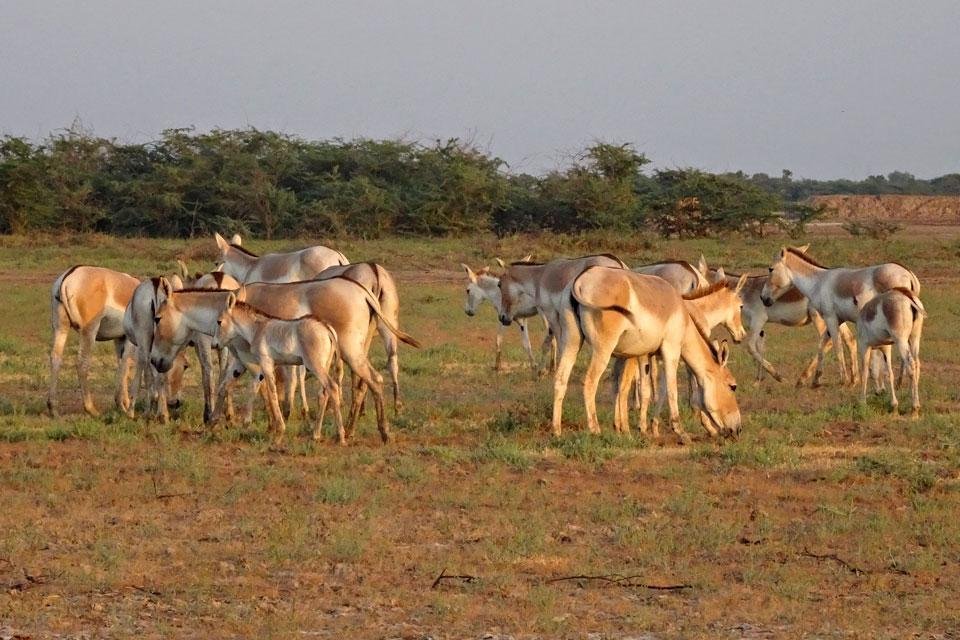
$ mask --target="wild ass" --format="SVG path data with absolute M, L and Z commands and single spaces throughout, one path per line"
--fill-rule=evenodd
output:
M 78 375 L 84 411 L 90 415 L 98 415 L 88 383 L 91 353 L 94 342 L 113 340 L 119 362 L 125 357 L 125 334 L 123 327 L 124 311 L 139 283 L 138 279 L 128 274 L 104 268 L 78 265 L 67 270 L 54 281 L 51 292 L 51 309 L 52 343 L 50 355 L 50 377 L 47 401 L 48 412 L 55 417 L 59 414 L 58 380 L 68 333 L 71 328 L 80 334 L 78 357 Z M 122 394 L 125 386 L 119 378 L 128 374 L 128 367 L 119 366 L 115 397 L 116 406 L 126 412 L 130 400 Z M 126 357 L 132 358 L 132 352 L 128 352 Z
M 187 367 L 186 353 L 181 352 L 168 374 L 158 374 L 149 363 L 149 352 L 153 337 L 155 310 L 174 289 L 182 288 L 182 281 L 179 276 L 146 278 L 136 287 L 123 315 L 123 327 L 127 341 L 127 349 L 135 350 L 135 357 L 125 358 L 121 367 L 132 367 L 135 360 L 136 368 L 132 395 L 128 390 L 127 385 L 130 376 L 123 370 L 118 377 L 122 396 L 132 396 L 126 412 L 132 419 L 135 415 L 135 404 L 141 388 L 145 391 L 149 406 L 148 411 L 162 422 L 169 421 L 169 404 L 179 408 L 179 386 L 176 382 Z M 212 385 L 204 376 L 205 401 L 212 395 Z M 206 369 L 201 355 L 202 369 Z M 209 386 L 210 394 L 206 393 Z
M 804 295 L 794 287 L 789 288 L 768 306 L 761 300 L 761 293 L 770 275 L 748 275 L 746 282 L 740 291 L 743 321 L 747 331 L 745 341 L 746 349 L 757 363 L 755 382 L 763 381 L 764 370 L 780 383 L 783 378 L 765 356 L 765 325 L 770 322 L 790 327 L 798 327 L 812 324 L 818 333 L 818 344 L 825 350 L 824 355 L 834 347 L 832 341 L 823 339 L 826 329 L 826 324 Z M 813 387 L 819 386 L 822 370 L 817 370 L 818 355 L 814 355 L 797 380 L 796 385 L 801 386 L 810 379 Z M 844 324 L 839 327 L 840 337 L 851 355 L 851 361 L 855 361 L 856 341 L 850 329 Z M 742 276 L 735 273 L 726 272 L 722 268 L 711 271 L 711 279 L 726 282 L 728 287 L 734 287 Z
M 528 316 L 538 311 L 545 317 L 558 345 L 558 363 L 554 378 L 554 395 L 552 415 L 552 433 L 558 437 L 561 433 L 562 407 L 571 372 L 582 342 L 570 289 L 575 279 L 586 269 L 593 266 L 600 266 L 626 269 L 626 265 L 616 257 L 608 254 L 603 254 L 570 259 L 557 259 L 545 264 L 521 262 L 511 264 L 500 278 L 501 304 L 500 321 L 508 327 L 515 318 Z
M 314 246 L 298 251 L 286 253 L 275 253 L 258 256 L 242 247 L 240 243 L 229 243 L 217 232 L 215 238 L 220 254 L 219 262 L 222 267 L 222 271 L 235 278 L 241 283 L 262 282 L 285 283 L 312 279 L 328 267 L 349 264 L 349 260 L 341 252 L 322 246 Z M 235 236 L 234 240 L 240 239 Z
M 866 396 L 869 367 L 868 356 L 873 348 L 885 349 L 884 356 L 891 398 L 891 410 L 897 412 L 898 404 L 891 359 L 891 345 L 895 345 L 901 361 L 911 376 L 912 414 L 915 418 L 920 412 L 919 389 L 920 361 L 919 350 L 924 318 L 928 316 L 922 303 L 914 292 L 908 289 L 896 287 L 872 298 L 861 306 L 857 324 L 857 340 L 862 367 L 861 378 L 861 402 L 866 402 Z M 855 297 L 855 303 L 860 301 Z
M 679 293 L 663 279 L 615 268 L 593 267 L 585 270 L 575 279 L 570 288 L 576 315 L 584 341 L 591 347 L 591 358 L 584 379 L 584 401 L 589 431 L 596 433 L 600 430 L 596 415 L 595 397 L 599 379 L 612 356 L 635 358 L 658 353 L 663 360 L 671 424 L 674 431 L 683 442 L 691 440 L 680 424 L 677 391 L 677 370 L 680 359 L 684 360 L 702 388 L 703 411 L 711 423 L 722 432 L 736 434 L 741 430 L 741 419 L 735 396 L 736 382 L 729 370 L 723 367 L 727 352 L 725 344 L 714 346 L 690 315 Z
M 502 324 L 498 319 L 502 309 L 502 300 L 499 285 L 500 279 L 491 273 L 486 266 L 475 272 L 466 264 L 460 263 L 466 273 L 468 280 L 466 291 L 465 313 L 471 317 L 475 316 L 478 307 L 486 300 L 495 308 L 498 317 L 496 341 L 496 349 L 494 370 L 502 371 L 502 348 L 503 336 L 508 327 Z M 530 340 L 526 317 L 518 317 L 514 319 L 520 330 L 522 345 L 527 355 L 531 368 L 538 369 Z M 553 344 L 552 335 L 547 331 L 542 351 Z
M 257 364 L 269 398 L 268 405 L 269 424 L 277 443 L 282 441 L 285 430 L 284 419 L 279 406 L 275 376 L 276 364 L 303 365 L 317 378 L 319 384 L 317 417 L 313 434 L 315 441 L 321 438 L 324 409 L 328 399 L 332 399 L 339 444 L 346 444 L 346 436 L 342 419 L 340 389 L 339 383 L 329 375 L 330 368 L 337 355 L 337 334 L 331 326 L 311 316 L 306 316 L 293 320 L 283 320 L 266 314 L 243 302 L 238 302 L 235 294 L 228 294 L 225 308 L 217 320 L 218 327 L 215 338 L 219 343 L 237 346 L 234 351 L 245 365 Z
M 382 378 L 370 364 L 366 351 L 371 324 L 379 317 L 401 341 L 419 347 L 416 340 L 396 327 L 383 315 L 377 298 L 363 286 L 343 276 L 327 280 L 280 284 L 256 283 L 242 286 L 236 293 L 237 299 L 278 318 L 295 319 L 309 314 L 332 326 L 337 335 L 340 357 L 373 392 L 376 404 L 378 428 L 385 443 L 390 437 L 383 406 Z M 172 294 L 158 310 L 154 342 L 150 361 L 161 371 L 168 367 L 176 353 L 187 342 L 190 331 L 198 331 L 212 336 L 216 331 L 216 321 L 226 305 L 229 292 L 186 290 Z M 352 429 L 359 412 L 361 397 L 355 396 L 347 426 L 348 433 Z M 218 391 L 217 414 L 222 406 L 221 400 L 230 378 L 224 378 Z
M 828 268 L 816 262 L 799 247 L 782 247 L 769 268 L 770 276 L 761 291 L 761 299 L 765 305 L 770 306 L 793 285 L 808 298 L 810 304 L 822 317 L 826 324 L 827 330 L 821 340 L 821 348 L 818 352 L 816 370 L 821 373 L 824 353 L 823 344 L 831 339 L 839 360 L 842 384 L 848 384 L 848 378 L 839 329 L 844 322 L 857 322 L 859 311 L 855 298 L 862 306 L 878 295 L 898 286 L 919 295 L 920 284 L 916 276 L 907 268 L 897 263 L 886 263 L 863 268 Z M 852 375 L 850 382 L 856 383 L 859 373 L 856 361 L 851 366 Z

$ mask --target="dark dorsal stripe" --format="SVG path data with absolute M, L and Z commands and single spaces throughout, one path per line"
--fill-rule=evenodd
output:
M 800 251 L 792 247 L 786 249 L 788 253 L 790 253 L 813 266 L 824 269 L 830 269 L 830 268 L 818 262 L 814 259 L 808 254 Z
M 189 287 L 181 289 L 175 291 L 175 293 L 202 293 L 206 294 L 223 293 L 233 293 L 233 290 L 223 289 L 211 289 L 199 287 Z
M 683 299 L 689 301 L 696 300 L 713 294 L 722 290 L 727 290 L 727 286 L 726 282 L 717 282 L 704 289 L 696 291 L 683 295 Z
M 724 270 L 724 275 L 729 278 L 739 279 L 745 274 L 732 272 Z M 764 278 L 768 277 L 768 274 L 758 274 L 756 275 L 747 275 L 747 279 L 755 279 Z M 719 269 L 710 268 L 711 273 L 715 273 L 719 271 Z
M 239 245 L 231 243 L 229 246 L 232 248 L 237 250 L 251 257 L 256 258 L 260 256 Z
M 284 319 L 266 312 L 244 301 L 235 301 L 234 309 L 250 313 L 254 315 L 268 319 L 277 320 L 286 320 Z

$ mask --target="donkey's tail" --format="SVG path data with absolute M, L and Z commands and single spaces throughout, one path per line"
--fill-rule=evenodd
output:
M 70 306 L 64 298 L 63 288 L 66 280 L 74 271 L 84 265 L 74 265 L 66 271 L 55 281 L 52 293 L 52 297 L 54 302 L 63 307 L 65 313 L 70 324 L 73 329 L 79 329 L 79 325 L 70 312 Z
M 916 294 L 920 294 L 920 283 L 918 278 L 914 272 L 910 270 L 911 282 L 911 291 Z

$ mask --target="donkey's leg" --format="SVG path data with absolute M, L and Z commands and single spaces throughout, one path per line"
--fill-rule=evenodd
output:
M 391 437 L 388 424 L 385 417 L 382 383 L 382 377 L 372 366 L 364 353 L 349 351 L 342 354 L 344 358 L 365 387 L 369 388 L 374 398 L 376 408 L 378 429 L 382 440 L 385 444 L 390 441 Z M 362 395 L 355 393 L 351 410 L 351 417 L 355 417 L 359 412 L 359 404 L 364 400 Z M 351 433 L 353 426 L 352 422 L 346 430 Z
M 891 412 L 895 413 L 899 413 L 899 401 L 897 395 L 897 390 L 894 384 L 894 378 L 892 352 L 892 345 L 885 345 L 878 350 L 882 353 L 885 364 L 885 371 L 890 391 L 891 399 Z M 903 344 L 898 340 L 897 347 L 899 353 L 909 355 L 909 347 L 904 340 Z
M 519 319 L 517 322 L 519 326 L 521 335 L 521 342 L 524 350 L 527 355 L 529 363 L 532 370 L 536 370 L 537 366 L 529 334 L 529 326 L 526 319 Z
M 861 339 L 858 347 L 859 349 L 860 360 L 864 369 L 861 376 L 861 384 L 860 403 L 865 405 L 867 400 L 867 387 L 869 379 L 869 356 L 872 349 L 867 343 L 866 339 Z
M 855 359 L 858 353 L 857 346 L 857 340 L 855 330 L 851 330 L 850 326 L 846 323 L 841 325 L 840 324 L 839 333 L 840 337 L 846 347 L 847 351 L 850 355 L 852 367 L 856 367 Z
M 833 345 L 835 349 L 843 371 L 847 371 L 845 363 L 844 350 L 844 342 L 841 336 L 842 329 L 845 323 L 840 323 L 836 332 L 831 332 L 833 339 Z M 860 371 L 857 360 L 857 356 L 853 352 L 850 355 L 851 362 L 849 371 L 851 375 L 850 385 L 855 385 Z
M 839 328 L 840 324 L 837 316 L 831 316 L 824 319 L 827 325 L 827 333 L 837 356 L 841 377 L 841 384 L 845 386 L 851 383 L 846 366 L 846 359 L 843 352 L 843 347 L 839 335 Z M 851 382 L 856 383 L 856 378 Z M 823 366 L 821 362 L 818 367 Z M 825 350 L 820 352 L 825 354 Z
M 99 319 L 82 330 L 80 334 L 78 357 L 78 373 L 81 395 L 84 411 L 91 416 L 98 416 L 99 414 L 94 404 L 92 393 L 89 387 L 89 373 L 91 364 L 92 352 L 99 325 Z
M 680 421 L 678 401 L 677 374 L 680 356 L 679 349 L 672 348 L 671 345 L 665 344 L 660 349 L 665 378 L 667 400 L 669 405 L 671 428 L 683 444 L 688 444 L 692 441 L 690 437 L 684 430 Z
M 911 387 L 912 405 L 911 414 L 913 418 L 918 418 L 920 413 L 919 382 L 921 362 L 919 353 L 923 324 L 923 317 L 919 316 L 915 319 L 909 338 L 909 361 L 906 365 L 911 377 Z
M 114 340 L 114 345 L 118 352 L 118 367 L 115 400 L 116 406 L 130 418 L 135 417 L 134 402 L 130 395 L 129 385 L 136 368 L 135 364 L 139 357 L 139 351 L 131 341 L 124 339 Z
M 503 371 L 502 354 L 502 347 L 504 334 L 508 327 L 499 322 L 498 323 L 495 341 L 495 357 L 494 370 L 498 372 Z
M 285 419 L 289 417 L 293 407 L 296 392 L 297 376 L 293 367 L 285 366 L 279 366 L 273 374 L 274 381 L 278 388 L 282 390 L 282 396 L 279 400 L 282 413 Z
M 563 403 L 572 370 L 581 345 L 581 335 L 573 311 L 568 309 L 562 318 L 556 318 L 557 333 L 559 338 L 558 347 L 560 357 L 554 379 L 554 393 L 552 417 L 552 432 L 554 436 L 560 437 L 562 428 L 562 413 Z
M 638 367 L 638 358 L 618 358 L 617 363 L 620 369 L 615 401 L 614 422 L 616 432 L 629 434 L 630 430 L 629 417 L 629 398 L 631 393 L 636 387 L 636 383 Z
M 274 432 L 274 444 L 278 445 L 282 444 L 286 427 L 283 415 L 279 405 L 278 388 L 276 377 L 276 367 L 272 360 L 262 359 L 261 373 L 267 394 L 270 400 L 268 404 L 268 412 L 271 416 L 271 423 L 270 430 Z
M 558 354 L 559 344 L 554 327 L 545 318 L 545 322 L 547 329 L 541 347 L 541 365 L 537 375 L 542 377 L 551 371 L 555 371 L 559 365 L 558 360 Z
M 641 433 L 645 435 L 648 431 L 648 421 L 649 407 L 652 396 L 652 370 L 651 363 L 653 356 L 647 356 L 637 360 L 639 367 L 639 377 L 640 381 L 639 386 L 640 399 L 638 411 L 638 427 Z M 654 425 L 653 436 L 659 438 L 659 425 Z
M 200 364 L 202 388 L 204 404 L 203 417 L 204 424 L 210 424 L 212 420 L 214 409 L 215 385 L 213 372 L 214 372 L 212 341 L 206 336 L 201 337 L 197 336 L 195 343 L 195 350 Z
M 50 376 L 47 403 L 48 411 L 52 417 L 57 417 L 59 413 L 58 386 L 59 373 L 63 362 L 63 353 L 69 332 L 71 327 L 69 318 L 62 304 L 54 300 L 51 311 L 51 322 L 53 331 L 50 355 Z
M 598 339 L 590 345 L 593 346 L 590 362 L 584 376 L 583 385 L 583 394 L 586 418 L 588 430 L 592 433 L 599 434 L 601 430 L 596 413 L 596 394 L 600 378 L 606 368 L 616 343 L 605 345 Z
M 745 342 L 746 347 L 749 353 L 757 363 L 757 370 L 755 380 L 758 383 L 762 381 L 764 370 L 768 373 L 778 382 L 783 382 L 782 376 L 777 372 L 775 368 L 765 357 L 765 332 L 762 328 L 756 332 L 752 329 Z
M 403 408 L 399 380 L 399 362 L 398 358 L 399 342 L 398 338 L 382 322 L 378 322 L 377 329 L 383 342 L 385 351 L 387 358 L 387 368 L 389 372 L 391 380 L 393 392 L 394 415 L 399 415 Z

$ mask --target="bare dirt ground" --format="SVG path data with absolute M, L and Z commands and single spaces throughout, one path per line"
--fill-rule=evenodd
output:
M 107 241 L 27 251 L 18 239 L 0 241 L 0 594 L 0 637 L 711 638 L 950 638 L 960 630 L 954 595 L 960 590 L 960 529 L 956 525 L 960 480 L 960 358 L 955 353 L 960 282 L 951 269 L 960 251 L 957 235 L 908 234 L 885 244 L 815 233 L 814 252 L 827 262 L 857 265 L 893 257 L 914 266 L 924 283 L 924 301 L 931 313 L 924 341 L 923 418 L 890 417 L 881 397 L 860 408 L 851 390 L 839 387 L 833 360 L 820 390 L 752 381 L 753 365 L 741 349 L 733 357 L 746 433 L 739 442 L 714 443 L 699 433 L 693 447 L 680 447 L 670 438 L 614 437 L 608 410 L 601 414 L 605 435 L 584 435 L 578 385 L 569 390 L 565 436 L 555 440 L 546 434 L 551 384 L 524 368 L 516 336 L 508 336 L 507 371 L 493 372 L 494 313 L 465 317 L 459 261 L 476 265 L 537 250 L 539 259 L 561 252 L 528 239 L 344 242 L 343 249 L 354 259 L 378 258 L 394 272 L 401 286 L 403 326 L 426 344 L 400 354 L 406 411 L 392 421 L 396 442 L 381 447 L 368 414 L 348 447 L 311 442 L 294 419 L 285 453 L 268 449 L 263 421 L 211 435 L 200 423 L 195 385 L 182 418 L 168 426 L 128 420 L 110 411 L 112 354 L 105 344 L 98 351 L 97 396 L 104 418 L 81 417 L 73 367 L 63 368 L 64 419 L 44 418 L 49 280 L 78 253 L 136 273 L 169 270 L 174 241 Z M 779 240 L 669 242 L 620 251 L 628 261 L 647 262 L 651 254 L 706 256 L 711 262 L 759 271 Z M 813 349 L 813 329 L 772 327 L 767 337 L 771 360 L 794 376 Z

